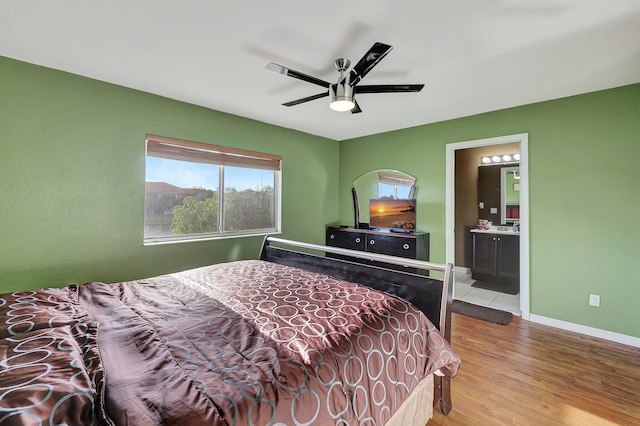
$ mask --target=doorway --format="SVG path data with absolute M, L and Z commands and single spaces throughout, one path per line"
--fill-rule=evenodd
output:
M 456 265 L 456 227 L 455 202 L 456 196 L 455 185 L 456 151 L 471 148 L 484 147 L 517 143 L 520 147 L 519 181 L 520 204 L 519 208 L 520 230 L 520 249 L 519 258 L 520 262 L 519 295 L 520 311 L 523 319 L 528 320 L 530 315 L 529 278 L 529 208 L 528 185 L 528 133 L 452 143 L 446 145 L 446 214 L 445 218 L 446 256 L 446 262 Z M 454 277 L 453 297 L 456 297 L 456 281 Z

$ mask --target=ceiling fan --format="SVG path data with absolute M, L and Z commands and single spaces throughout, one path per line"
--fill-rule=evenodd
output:
M 334 67 L 340 74 L 337 82 L 333 84 L 323 80 L 283 66 L 272 62 L 266 65 L 267 69 L 323 87 L 328 89 L 321 93 L 281 104 L 288 107 L 329 96 L 331 109 L 336 111 L 358 113 L 362 112 L 355 98 L 355 94 L 376 93 L 420 92 L 425 84 L 365 85 L 357 85 L 392 49 L 392 46 L 377 41 L 352 69 L 347 73 L 351 63 L 350 59 L 340 58 L 334 60 Z

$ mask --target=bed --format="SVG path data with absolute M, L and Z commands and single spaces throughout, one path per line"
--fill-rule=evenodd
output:
M 93 283 L 0 295 L 0 424 L 137 425 L 173 424 L 188 425 L 424 425 L 431 416 L 434 401 L 446 415 L 451 407 L 449 381 L 456 373 L 461 361 L 448 342 L 451 266 L 380 256 L 374 260 L 441 271 L 443 279 L 366 265 L 362 257 L 369 254 L 267 237 L 258 259 L 219 264 L 141 280 L 111 284 Z M 351 261 L 314 254 L 313 251 L 358 257 Z

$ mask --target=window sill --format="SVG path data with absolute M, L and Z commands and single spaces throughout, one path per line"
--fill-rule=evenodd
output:
M 219 240 L 236 238 L 261 236 L 263 237 L 269 235 L 280 235 L 281 231 L 273 229 L 275 230 L 262 230 L 250 233 L 241 233 L 217 234 L 193 236 L 160 237 L 145 239 L 143 243 L 144 246 L 152 246 L 174 244 Z

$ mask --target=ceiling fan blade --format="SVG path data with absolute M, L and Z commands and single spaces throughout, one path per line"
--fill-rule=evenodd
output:
M 350 73 L 350 85 L 353 87 L 367 74 L 392 50 L 392 46 L 380 42 L 376 42 L 352 69 Z
M 351 110 L 352 115 L 353 114 L 357 113 L 361 113 L 362 112 L 361 108 L 360 108 L 358 103 L 354 97 L 353 102 L 354 102 L 354 106 Z
M 326 97 L 329 95 L 329 91 L 310 96 L 292 101 L 285 103 L 281 104 L 288 107 L 289 107 L 297 105 L 306 102 L 321 98 Z
M 357 86 L 355 90 L 358 94 L 365 93 L 377 93 L 412 92 L 420 92 L 424 86 L 424 84 L 394 84 L 392 85 L 367 85 Z
M 321 86 L 326 88 L 329 87 L 330 83 L 312 76 L 296 71 L 275 63 L 271 62 L 266 65 L 266 69 L 274 71 L 284 75 L 299 79 L 307 82 Z

